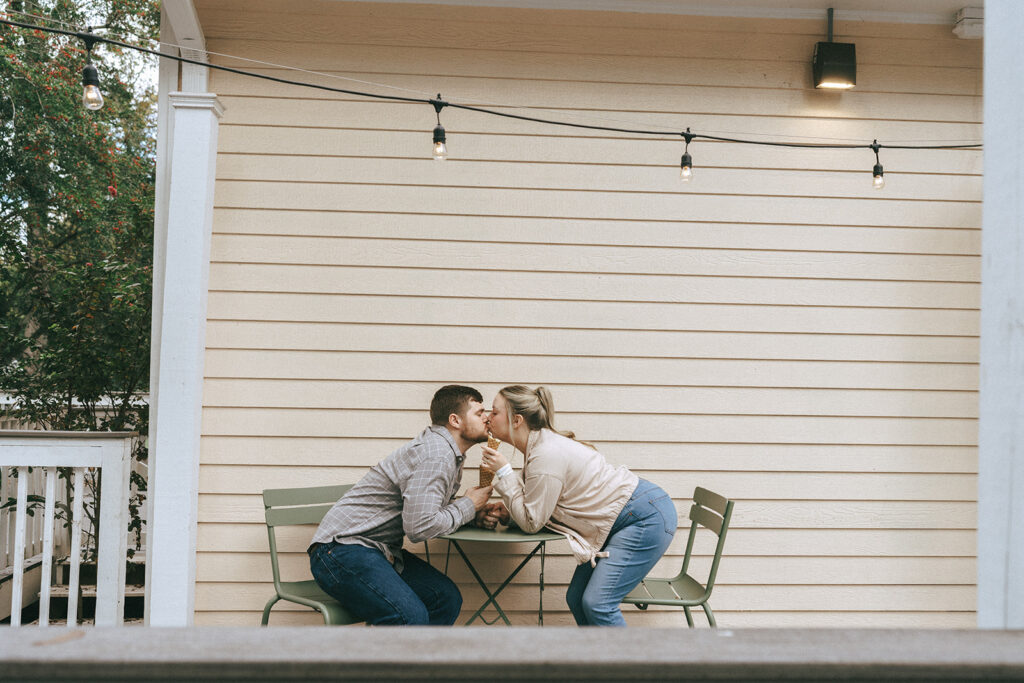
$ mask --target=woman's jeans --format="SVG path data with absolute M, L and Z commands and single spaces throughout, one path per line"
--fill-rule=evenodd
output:
M 589 562 L 578 566 L 568 588 L 566 598 L 569 607 L 578 625 L 627 625 L 620 611 L 621 600 L 640 583 L 668 548 L 677 527 L 677 512 L 669 495 L 656 485 L 641 479 L 632 496 L 617 518 L 602 549 L 610 553 L 608 557 L 597 559 L 596 569 Z
M 404 567 L 400 575 L 379 550 L 352 544 L 325 543 L 317 545 L 310 553 L 310 567 L 316 583 L 344 607 L 371 625 L 453 625 L 458 617 L 462 606 L 462 597 L 456 585 L 446 576 L 415 555 L 403 550 Z

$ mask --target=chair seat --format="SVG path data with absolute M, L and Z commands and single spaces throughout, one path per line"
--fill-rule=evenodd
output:
M 646 578 L 622 600 L 624 604 L 646 604 L 680 606 L 699 606 L 705 599 L 706 588 L 688 575 L 670 579 Z
M 307 581 L 286 582 L 282 581 L 278 597 L 283 600 L 312 607 L 323 614 L 326 623 L 335 625 L 359 623 L 363 621 L 344 608 L 335 600 L 321 589 L 312 579 Z

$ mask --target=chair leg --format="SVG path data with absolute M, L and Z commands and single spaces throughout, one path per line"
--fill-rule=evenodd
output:
M 690 609 L 689 607 L 683 607 L 686 618 L 688 624 L 690 628 L 694 628 L 694 624 Z
M 268 601 L 263 611 L 261 625 L 263 626 L 267 626 L 269 621 L 270 612 L 273 605 L 280 599 L 279 596 L 275 595 Z
M 708 619 L 709 623 L 712 628 L 716 628 L 717 626 L 713 613 L 708 604 L 704 603 L 702 606 Z

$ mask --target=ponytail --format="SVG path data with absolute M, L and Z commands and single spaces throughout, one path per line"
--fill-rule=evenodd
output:
M 575 439 L 575 434 L 571 431 L 560 431 L 554 428 L 554 405 L 553 398 L 550 391 L 545 386 L 540 386 L 534 391 L 540 406 L 540 411 L 544 416 L 546 420 L 546 427 L 551 430 L 568 438 Z

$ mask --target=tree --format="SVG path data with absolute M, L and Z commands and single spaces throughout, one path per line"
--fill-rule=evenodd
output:
M 85 46 L 76 38 L 0 25 L 0 389 L 16 396 L 15 416 L 45 429 L 148 431 L 148 406 L 139 397 L 148 387 L 149 374 L 155 150 L 155 91 L 141 86 L 147 62 L 136 53 L 97 42 L 90 55 L 99 72 L 106 105 L 99 111 L 87 111 L 82 104 L 81 74 L 87 58 Z M 146 43 L 158 35 L 159 0 L 39 0 L 31 2 L 10 1 L 5 18 L 68 30 L 93 24 L 106 25 L 95 32 L 132 43 Z M 140 438 L 134 456 L 141 461 L 146 458 L 145 438 Z M 137 532 L 141 527 L 135 497 L 132 524 Z M 143 492 L 146 483 L 135 474 L 134 485 Z

